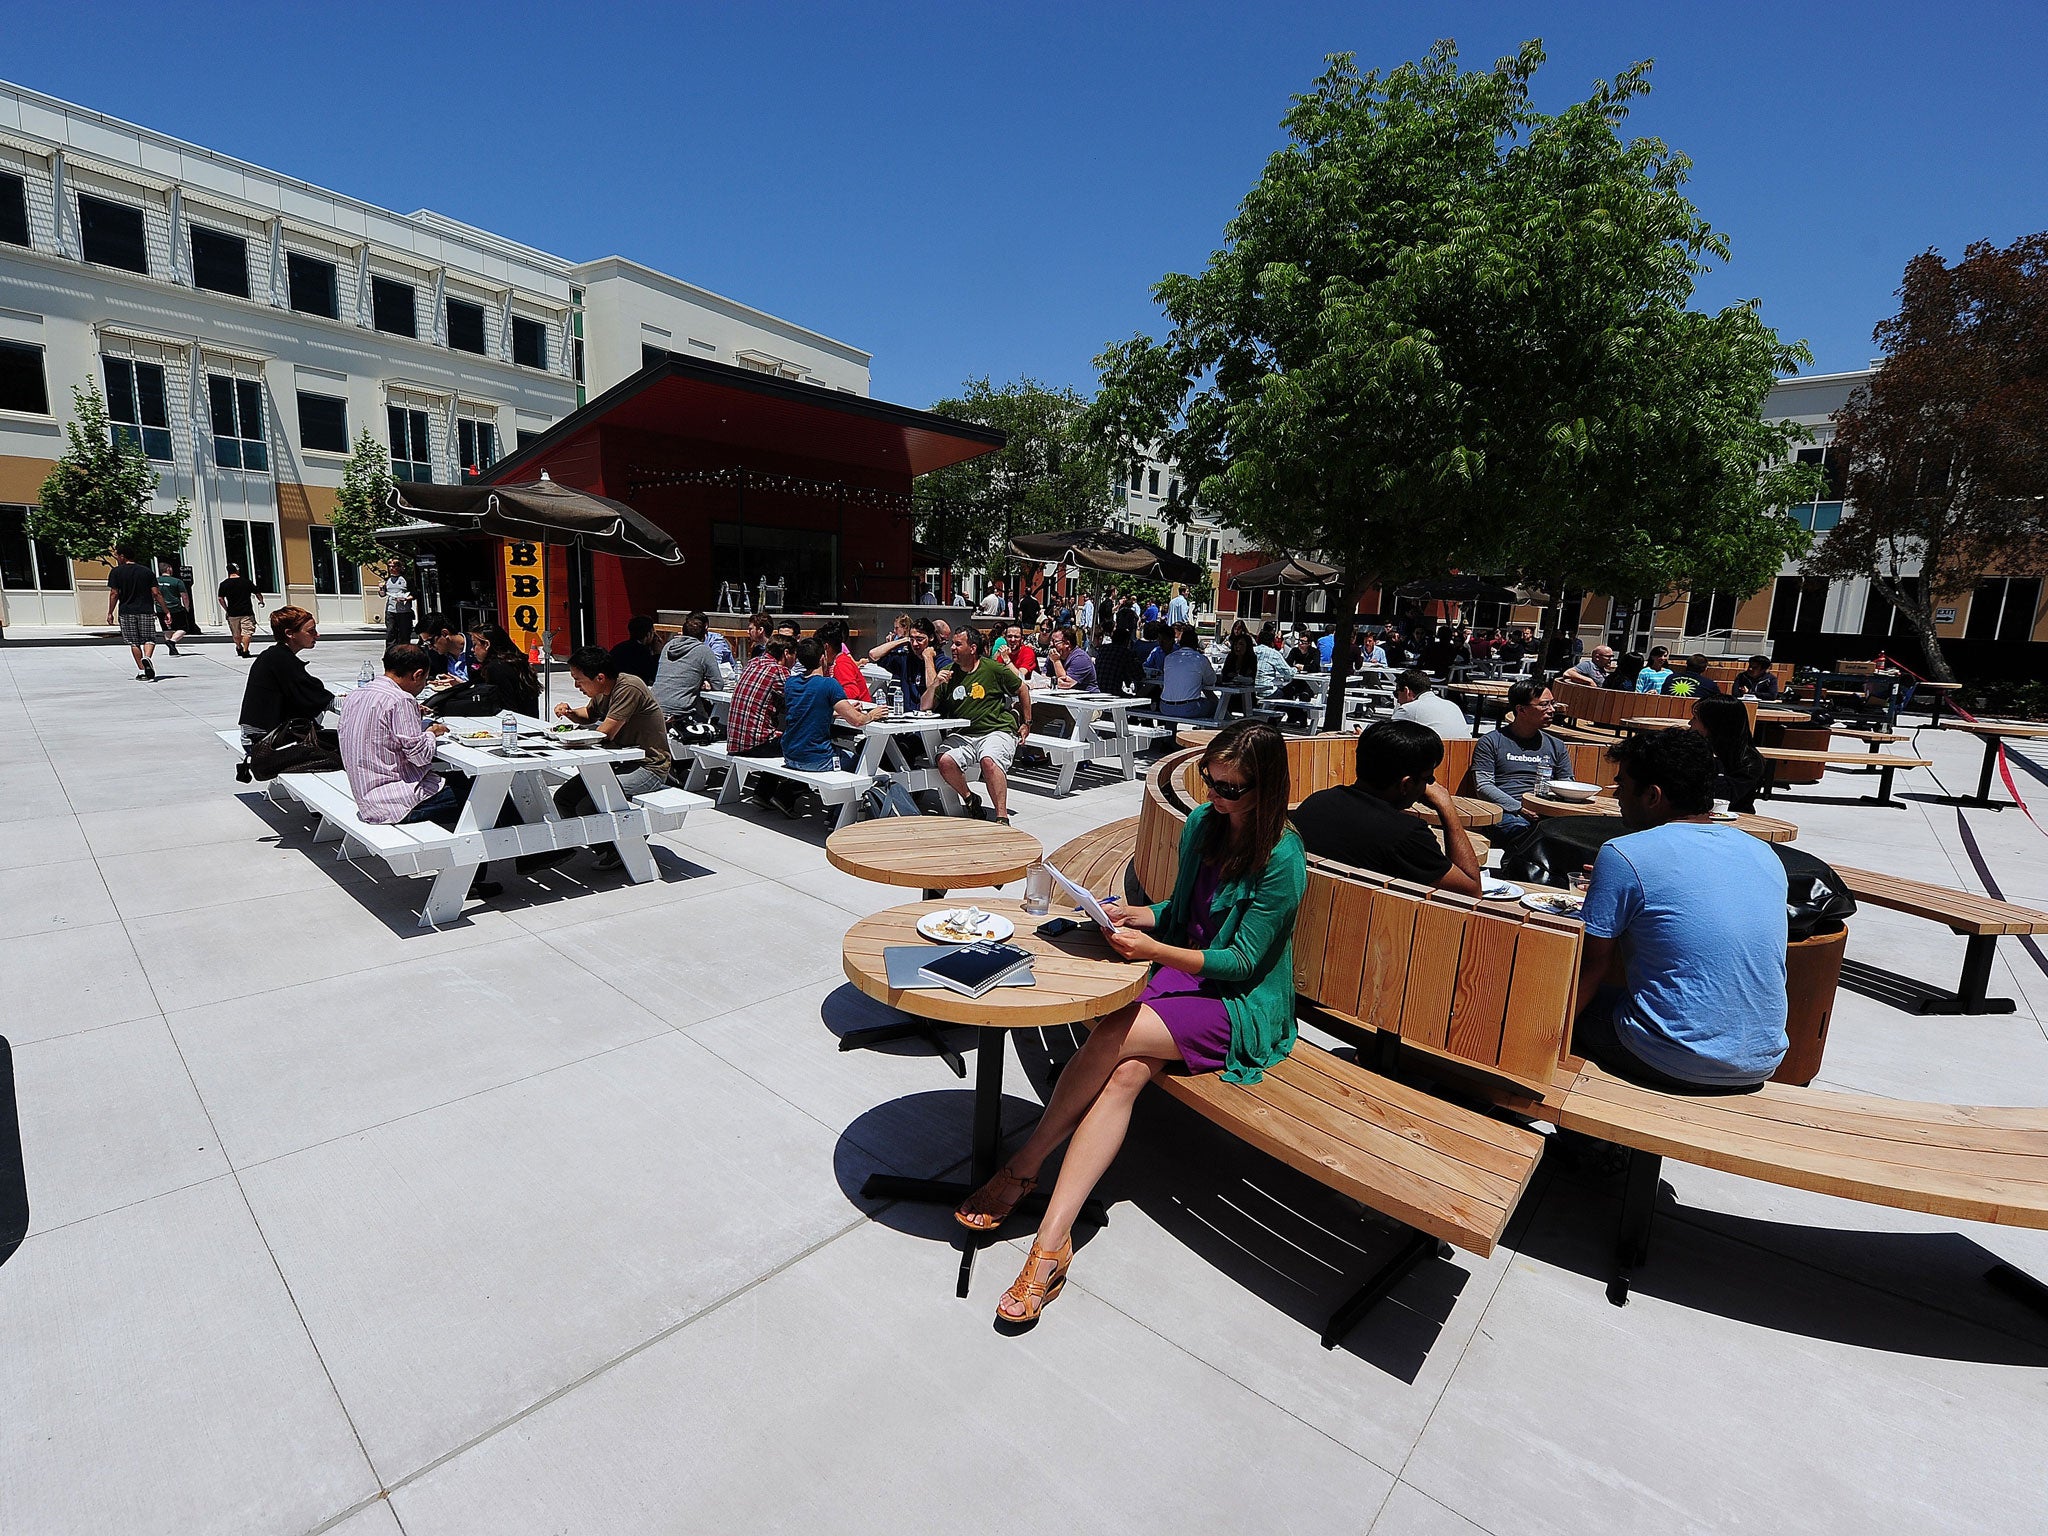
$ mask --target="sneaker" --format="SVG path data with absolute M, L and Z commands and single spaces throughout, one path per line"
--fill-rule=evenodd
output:
M 169 654 L 173 657 L 181 656 L 176 644 L 167 641 L 166 643 Z
M 150 680 L 150 673 L 143 671 L 139 671 L 136 675 L 136 680 L 141 681 L 146 681 Z
M 153 666 L 153 662 L 145 661 L 144 666 L 143 676 L 145 680 L 156 681 L 156 674 Z

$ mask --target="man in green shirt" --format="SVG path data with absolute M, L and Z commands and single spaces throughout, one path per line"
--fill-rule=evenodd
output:
M 953 665 L 935 678 L 924 694 L 923 708 L 968 721 L 968 729 L 949 733 L 941 739 L 938 769 L 946 784 L 978 814 L 980 808 L 967 783 L 967 774 L 977 772 L 988 788 L 996 821 L 1008 825 L 1007 776 L 1019 744 L 1028 736 L 1031 707 L 1028 683 L 1013 669 L 989 657 L 984 632 L 964 624 L 952 636 Z
M 167 647 L 171 656 L 179 656 L 177 642 L 196 626 L 190 610 L 189 586 L 178 574 L 178 568 L 174 561 L 166 559 L 159 562 L 158 586 L 165 602 L 167 613 Z

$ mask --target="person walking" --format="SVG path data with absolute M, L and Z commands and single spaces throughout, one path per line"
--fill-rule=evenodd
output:
M 239 564 L 230 562 L 227 567 L 228 574 L 217 589 L 217 602 L 224 614 L 227 626 L 238 656 L 246 658 L 251 656 L 250 643 L 255 631 L 254 603 L 264 596 L 260 589 L 244 575 Z
M 411 643 L 414 618 L 414 600 L 400 561 L 394 557 L 387 564 L 385 577 L 380 584 L 380 591 L 385 603 L 386 646 L 395 646 Z
M 136 680 L 157 681 L 152 659 L 160 634 L 158 619 L 165 607 L 156 575 L 148 566 L 139 562 L 132 550 L 125 547 L 116 549 L 116 562 L 108 573 L 107 623 L 118 622 L 122 638 L 127 642 L 137 668 Z
M 198 627 L 190 606 L 190 585 L 180 577 L 174 561 L 166 559 L 159 562 L 158 586 L 163 598 L 166 615 L 165 645 L 173 657 L 180 656 L 177 642 Z

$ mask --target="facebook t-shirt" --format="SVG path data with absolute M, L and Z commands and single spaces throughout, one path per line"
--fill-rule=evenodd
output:
M 1676 822 L 1607 841 L 1597 855 L 1582 915 L 1588 935 L 1621 940 L 1627 985 L 1613 1017 L 1616 1036 L 1633 1055 L 1665 1076 L 1700 1085 L 1739 1085 L 1767 1080 L 1787 1052 L 1786 1016 L 1787 881 L 1782 863 L 1768 845 L 1731 825 Z

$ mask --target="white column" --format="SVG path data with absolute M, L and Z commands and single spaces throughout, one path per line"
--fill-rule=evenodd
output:
M 53 233 L 58 254 L 75 259 L 83 259 L 79 243 L 74 239 L 75 213 L 67 213 L 70 203 L 67 186 L 65 153 L 60 149 L 52 151 L 50 158 L 53 192 Z
M 269 220 L 268 228 L 269 242 L 268 265 L 268 301 L 271 307 L 282 309 L 288 306 L 288 287 L 286 282 L 282 216 Z
M 194 278 L 191 268 L 189 242 L 185 237 L 181 186 L 172 184 L 168 198 L 168 212 L 170 255 L 173 281 L 186 286 L 193 286 Z
M 369 245 L 366 241 L 356 251 L 357 282 L 356 287 L 356 325 L 362 328 L 369 328 L 371 324 L 371 306 L 369 260 Z
M 435 268 L 432 292 L 432 303 L 433 317 L 430 329 L 430 338 L 437 344 L 445 346 L 447 342 L 445 308 L 446 267 Z

